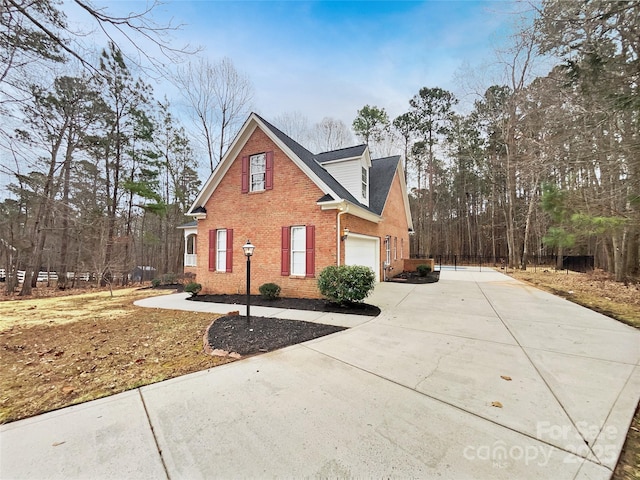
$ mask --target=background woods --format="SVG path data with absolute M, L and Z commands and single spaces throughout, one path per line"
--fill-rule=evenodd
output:
M 640 3 L 594 1 L 575 3 L 543 1 L 534 22 L 514 36 L 508 50 L 496 53 L 501 79 L 478 96 L 469 112 L 456 112 L 458 101 L 453 93 L 437 88 L 423 88 L 409 101 L 408 110 L 389 122 L 383 108 L 364 106 L 353 124 L 355 132 L 379 155 L 390 140 L 396 143 L 396 151 L 405 153 L 415 231 L 412 241 L 412 253 L 419 256 L 458 255 L 519 268 L 550 255 L 593 255 L 596 266 L 614 274 L 618 282 L 640 277 L 640 164 L 639 85 Z M 531 74 L 542 65 L 550 66 L 545 76 Z
M 277 126 L 315 152 L 353 145 L 354 137 L 369 145 L 373 157 L 403 154 L 415 230 L 411 240 L 411 254 L 472 256 L 522 269 L 546 255 L 594 255 L 596 266 L 613 273 L 618 281 L 640 278 L 640 104 L 639 95 L 640 4 L 630 1 L 563 2 L 546 0 L 494 60 L 494 77 L 466 104 L 452 92 L 435 86 L 418 87 L 400 115 L 390 115 L 387 105 L 366 105 L 356 112 L 350 129 L 341 119 L 326 117 L 314 125 L 299 111 L 269 116 Z M 253 89 L 249 77 L 236 70 L 231 59 L 209 61 L 169 47 L 164 34 L 173 28 L 146 21 L 154 6 L 124 22 L 77 0 L 102 27 L 115 26 L 143 34 L 173 61 L 152 59 L 151 66 L 178 85 L 185 108 L 177 110 L 167 98 L 158 99 L 152 87 L 157 76 L 124 53 L 138 46 L 109 43 L 98 53 L 81 49 L 80 35 L 70 30 L 58 3 L 48 1 L 2 0 L 0 91 L 0 147 L 4 153 L 0 173 L 7 179 L 0 200 L 0 267 L 11 273 L 25 269 L 26 279 L 20 287 L 7 275 L 6 290 L 29 294 L 39 271 L 57 272 L 57 283 L 66 289 L 85 272 L 104 282 L 127 282 L 135 267 L 148 267 L 152 277 L 182 271 L 183 233 L 175 227 L 191 219 L 184 216 L 203 180 L 197 169 L 213 170 L 252 107 Z

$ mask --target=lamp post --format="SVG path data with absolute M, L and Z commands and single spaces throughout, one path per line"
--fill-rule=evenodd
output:
M 247 324 L 250 325 L 250 260 L 254 250 L 255 246 L 251 244 L 249 238 L 244 246 L 243 244 L 243 252 L 247 259 L 246 271 L 247 273 L 246 283 L 247 305 L 246 316 L 247 320 Z

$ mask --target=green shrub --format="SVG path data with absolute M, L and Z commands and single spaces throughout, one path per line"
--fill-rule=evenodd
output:
M 188 282 L 184 287 L 184 291 L 188 293 L 191 293 L 191 296 L 194 297 L 202 290 L 202 285 L 198 283 L 194 282 Z
M 265 283 L 258 288 L 262 297 L 268 300 L 274 300 L 278 298 L 280 294 L 281 290 L 280 286 L 274 283 Z
M 318 278 L 318 286 L 321 294 L 333 303 L 359 302 L 369 295 L 374 288 L 375 284 L 375 273 L 369 267 L 359 266 L 329 266 L 322 270 Z
M 151 284 L 153 288 L 156 288 L 160 286 L 161 284 L 161 280 L 159 278 L 155 278 L 151 280 Z
M 174 273 L 169 272 L 171 273 L 162 274 L 162 284 L 167 285 L 172 285 L 176 283 L 177 283 L 177 275 Z
M 419 264 L 416 268 L 418 275 L 422 277 L 426 277 L 431 271 L 431 269 L 430 265 L 423 264 Z

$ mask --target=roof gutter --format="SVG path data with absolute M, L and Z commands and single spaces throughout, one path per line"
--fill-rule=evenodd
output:
M 348 206 L 350 214 L 363 219 L 376 223 L 380 223 L 383 219 L 382 217 L 364 208 L 346 200 L 340 199 L 342 200 L 333 200 L 325 202 L 317 202 L 323 211 L 328 210 L 339 210 Z
M 341 216 L 349 212 L 349 204 L 346 204 L 346 202 L 342 202 L 342 206 L 338 207 L 337 220 L 336 219 L 337 224 L 336 231 L 337 236 L 336 240 L 337 242 L 337 246 L 336 253 L 337 251 L 336 264 L 339 267 L 341 263 L 341 247 L 342 237 L 341 220 Z

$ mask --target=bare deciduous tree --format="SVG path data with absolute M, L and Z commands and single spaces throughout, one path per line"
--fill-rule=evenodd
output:
M 325 117 L 321 122 L 314 125 L 312 132 L 311 147 L 319 152 L 334 150 L 346 147 L 353 144 L 353 137 L 348 127 L 340 120 L 329 117 Z
M 178 69 L 175 79 L 187 103 L 200 134 L 199 138 L 206 148 L 211 171 L 213 171 L 240 125 L 250 111 L 250 107 L 253 96 L 253 86 L 248 76 L 236 70 L 231 59 L 224 58 L 218 62 L 212 63 L 207 60 L 200 60 L 195 63 L 190 63 L 184 68 Z

